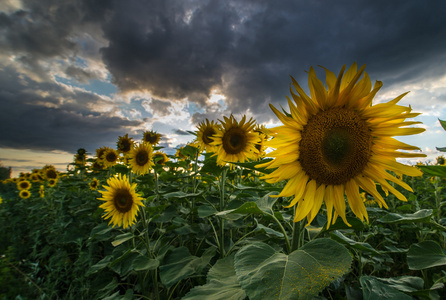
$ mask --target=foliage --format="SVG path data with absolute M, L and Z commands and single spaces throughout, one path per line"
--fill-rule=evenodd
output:
M 45 197 L 39 197 L 39 184 L 32 183 L 30 199 L 20 199 L 14 182 L 1 184 L 0 225 L 0 298 L 7 299 L 166 299 L 322 299 L 413 299 L 438 299 L 446 293 L 445 250 L 446 228 L 444 178 L 428 176 L 402 179 L 415 190 L 411 193 L 396 187 L 410 201 L 402 202 L 380 190 L 389 205 L 388 210 L 368 205 L 369 223 L 364 223 L 358 220 L 351 211 L 346 212 L 351 228 L 340 220 L 328 228 L 325 210 L 321 210 L 312 223 L 292 223 L 293 210 L 284 207 L 290 199 L 275 196 L 283 187 L 283 183 L 269 184 L 260 179 L 254 163 L 244 163 L 233 169 L 217 166 L 215 158 L 208 155 L 198 156 L 196 148 L 189 146 L 181 150 L 186 159 L 171 158 L 164 166 L 158 164 L 150 174 L 136 176 L 125 163 L 94 172 L 83 166 L 76 166 L 61 177 L 54 187 L 45 186 Z M 117 173 L 130 175 L 145 200 L 145 208 L 139 212 L 136 224 L 129 229 L 108 226 L 103 219 L 99 192 L 88 187 L 94 177 L 103 185 L 108 177 Z

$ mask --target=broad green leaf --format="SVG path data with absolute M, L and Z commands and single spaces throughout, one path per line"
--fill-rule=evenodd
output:
M 335 231 L 331 233 L 330 234 L 331 238 L 341 243 L 362 251 L 367 251 L 372 253 L 376 255 L 380 255 L 381 253 L 375 249 L 368 243 L 358 242 L 351 239 L 347 237 L 340 232 L 339 231 Z
M 439 177 L 446 178 L 446 166 L 441 166 L 437 165 L 439 166 L 416 166 L 418 167 L 426 174 L 433 176 L 437 176 Z M 445 147 L 444 149 L 446 149 Z
M 255 230 L 256 232 L 259 231 L 264 231 L 267 235 L 272 236 L 283 238 L 284 237 L 283 233 L 276 231 L 272 229 L 261 224 L 257 224 L 257 226 Z
M 215 254 L 217 248 L 211 247 L 204 252 L 202 257 L 192 256 L 189 251 L 186 247 L 182 246 L 173 250 L 166 254 L 165 259 L 165 264 L 160 267 L 160 276 L 162 283 L 168 287 L 172 286 L 181 280 L 190 276 L 194 274 L 199 273 L 207 266 L 209 262 Z
M 151 270 L 155 270 L 159 265 L 159 261 L 157 259 L 153 259 L 146 256 L 140 255 L 134 259 L 132 263 L 132 266 L 135 271 Z
M 256 202 L 260 210 L 262 210 L 262 211 L 270 214 L 274 214 L 273 206 L 279 198 L 277 197 L 270 197 L 273 195 L 277 195 L 280 193 L 276 192 L 271 192 L 262 197 L 257 201 Z
M 310 299 L 317 294 L 331 282 L 348 272 L 352 259 L 347 249 L 336 242 L 329 239 L 321 238 L 310 242 L 289 255 L 278 252 L 269 245 L 262 243 L 254 243 L 246 246 L 239 250 L 235 256 L 235 269 L 238 281 L 247 295 L 251 300 L 262 299 Z
M 432 215 L 432 209 L 422 209 L 413 214 L 405 214 L 389 213 L 383 217 L 377 220 L 378 221 L 382 223 L 398 224 L 403 223 L 410 223 L 414 222 L 429 223 L 430 220 Z
M 219 216 L 223 217 L 232 214 L 239 214 L 243 215 L 250 214 L 263 214 L 262 210 L 260 210 L 255 202 L 250 201 L 243 204 L 239 207 L 235 209 L 228 210 L 217 213 L 216 215 Z
M 218 260 L 214 266 L 209 271 L 207 277 L 207 284 L 193 288 L 182 300 L 192 300 L 196 299 L 205 300 L 242 300 L 246 298 L 246 295 L 237 280 L 234 268 L 234 256 L 232 255 L 225 258 Z
M 424 241 L 417 244 L 413 244 L 409 249 L 407 256 L 407 260 L 410 270 L 420 270 L 438 266 L 446 265 L 446 251 L 442 249 L 440 245 L 433 241 Z
M 108 266 L 108 265 L 111 261 L 112 260 L 112 256 L 110 255 L 105 257 L 97 263 L 95 265 L 91 266 L 87 273 L 87 275 L 90 275 L 95 273 L 103 269 Z
M 406 292 L 408 293 L 424 289 L 424 281 L 423 279 L 419 277 L 409 276 L 400 276 L 402 277 L 388 278 L 378 278 L 378 280 L 393 287 L 394 288 L 402 292 Z
M 210 216 L 216 213 L 217 211 L 213 206 L 209 205 L 202 205 L 198 207 L 197 212 L 199 217 L 201 218 L 205 218 Z
M 446 152 L 446 147 L 436 147 L 437 150 L 442 152 Z
M 115 247 L 133 238 L 134 236 L 132 232 L 128 232 L 117 236 L 115 240 L 112 243 L 113 246 Z
M 363 289 L 363 300 L 378 300 L 393 299 L 410 300 L 413 298 L 407 295 L 388 285 L 380 281 L 376 278 L 372 276 L 360 276 L 360 282 Z

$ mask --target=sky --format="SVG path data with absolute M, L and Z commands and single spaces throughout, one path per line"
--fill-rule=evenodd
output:
M 196 130 L 197 124 L 205 119 L 214 120 L 233 114 L 238 120 L 244 114 L 269 127 L 280 124 L 268 105 L 287 107 L 286 101 L 292 76 L 305 88 L 308 81 L 307 72 L 312 65 L 324 82 L 323 66 L 337 74 L 343 65 L 364 64 L 372 82 L 381 81 L 385 84 L 375 98 L 375 103 L 388 101 L 405 92 L 411 92 L 399 103 L 423 114 L 415 119 L 424 123 L 425 133 L 398 139 L 421 148 L 431 161 L 440 154 L 435 147 L 446 147 L 446 135 L 437 119 L 446 119 L 446 1 L 395 0 L 357 1 L 282 0 L 278 1 L 144 0 L 111 1 L 105 0 L 0 0 L 0 161 L 3 166 L 12 167 L 13 175 L 51 164 L 64 171 L 78 148 L 85 148 L 91 155 L 101 146 L 116 147 L 117 138 L 126 134 L 140 141 L 145 130 L 155 130 L 163 135 L 162 144 L 167 151 L 194 140 L 187 130 Z

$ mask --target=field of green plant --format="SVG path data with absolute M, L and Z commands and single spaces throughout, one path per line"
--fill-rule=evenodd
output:
M 157 132 L 145 132 L 142 141 L 135 141 L 127 135 L 118 138 L 116 149 L 101 147 L 93 155 L 80 148 L 66 172 L 59 172 L 51 165 L 4 181 L 0 186 L 0 299 L 206 299 L 210 300 L 279 299 L 446 299 L 446 221 L 445 158 L 441 156 L 434 162 L 410 166 L 398 163 L 395 157 L 421 157 L 419 152 L 395 151 L 419 149 L 388 137 L 420 133 L 424 129 L 405 126 L 419 123 L 403 121 L 418 116 L 408 107 L 396 105 L 403 95 L 390 102 L 372 106 L 371 102 L 380 85 L 377 81 L 373 90 L 366 75 L 356 84 L 363 70 L 356 73 L 356 66 L 346 72 L 347 81 L 342 80 L 327 71 L 327 92 L 310 69 L 311 97 L 305 95 L 299 85 L 292 81 L 299 95 L 292 93 L 294 104 L 289 99 L 290 113 L 271 107 L 284 126 L 267 129 L 244 117 L 238 121 L 232 116 L 217 123 L 206 121 L 199 125 L 194 142 L 179 149 L 175 155 L 166 155 L 158 145 L 160 136 Z M 446 122 L 440 121 L 445 130 Z
M 18 296 L 22 299 L 239 299 L 274 299 L 275 295 L 284 299 L 305 298 L 316 296 L 320 299 L 409 299 L 438 299 L 445 294 L 446 266 L 445 242 L 446 231 L 444 178 L 428 175 L 403 179 L 414 189 L 414 193 L 405 192 L 409 202 L 398 201 L 392 194 L 386 197 L 390 209 L 381 209 L 367 196 L 368 223 L 360 222 L 351 212 L 347 212 L 348 227 L 340 219 L 327 229 L 324 209 L 309 226 L 303 221 L 292 224 L 293 209 L 282 208 L 287 199 L 270 197 L 282 189 L 282 184 L 268 184 L 259 179 L 259 173 L 248 163 L 231 170 L 217 166 L 215 158 L 207 156 L 197 159 L 197 149 L 189 145 L 180 151 L 185 159 L 172 158 L 163 166 L 155 166 L 155 172 L 132 178 L 145 200 L 145 206 L 138 215 L 136 224 L 126 230 L 110 226 L 101 217 L 103 211 L 99 206 L 100 193 L 88 185 L 95 177 L 101 185 L 113 173 L 130 174 L 127 166 L 119 164 L 109 169 L 92 172 L 82 166 L 64 174 L 52 188 L 45 182 L 32 184 L 29 199 L 20 199 L 14 181 L 1 185 L 0 232 L 0 289 L 3 299 L 13 299 Z M 44 185 L 44 197 L 39 196 L 39 184 Z

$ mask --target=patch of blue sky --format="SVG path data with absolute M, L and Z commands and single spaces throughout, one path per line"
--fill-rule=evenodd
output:
M 116 86 L 109 82 L 105 81 L 101 81 L 96 79 L 92 80 L 87 84 L 80 83 L 77 81 L 64 78 L 57 76 L 55 76 L 55 80 L 58 82 L 75 87 L 81 88 L 87 91 L 101 95 L 106 95 L 104 96 L 112 97 L 115 93 L 116 95 L 117 90 Z

